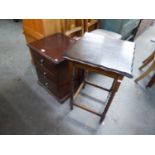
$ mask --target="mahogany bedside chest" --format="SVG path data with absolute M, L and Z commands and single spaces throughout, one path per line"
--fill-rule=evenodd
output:
M 64 35 L 60 33 L 55 33 L 57 34 L 52 35 L 28 44 L 28 46 L 30 49 L 33 61 L 35 66 L 39 81 L 39 83 L 51 93 L 52 93 L 55 98 L 61 103 L 67 99 L 70 95 L 70 88 L 71 74 L 69 74 L 69 72 L 68 61 L 63 59 L 62 55 L 67 49 L 75 43 L 75 40 L 71 39 Z M 77 80 L 75 88 L 77 88 L 79 85 L 82 78 L 82 72 L 78 71 L 76 73 L 76 78 Z

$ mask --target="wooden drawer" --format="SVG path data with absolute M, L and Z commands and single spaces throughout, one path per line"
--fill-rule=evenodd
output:
M 47 89 L 49 93 L 51 93 L 58 101 L 59 99 L 60 104 L 61 103 L 69 97 L 70 91 L 70 86 L 69 84 L 65 85 L 63 85 L 60 87 L 48 79 L 44 78 L 39 72 L 37 72 L 40 84 L 45 88 Z
M 58 66 L 52 62 L 52 61 L 47 59 L 47 58 L 42 55 L 41 55 L 33 50 L 31 50 L 31 55 L 32 53 L 33 60 L 36 66 L 37 65 L 41 67 L 44 67 L 48 69 L 54 73 L 57 73 L 57 70 Z
M 68 61 L 63 59 L 63 55 L 64 53 L 71 44 L 75 43 L 75 41 L 71 42 L 70 39 L 62 34 L 58 33 L 44 38 L 42 39 L 29 44 L 28 45 L 30 49 L 33 60 L 37 73 L 39 81 L 40 84 L 54 96 L 62 103 L 64 101 L 69 97 L 70 91 L 70 83 L 72 75 L 70 73 L 68 62 Z M 76 74 L 76 80 L 77 85 L 79 85 L 81 80 L 81 73 L 80 75 L 78 71 Z M 44 49 L 45 51 L 42 50 Z
M 50 70 L 46 68 L 43 66 L 40 67 L 40 64 L 39 66 L 37 62 L 35 65 L 37 70 L 40 72 L 41 75 L 54 82 L 59 86 L 61 86 L 70 82 L 71 80 L 71 75 L 69 75 L 69 69 L 67 65 L 66 67 L 66 63 L 63 63 L 57 67 L 57 72 L 54 72 L 53 74 L 52 70 Z
M 37 64 L 36 67 L 37 72 L 38 72 L 43 76 L 45 76 L 43 77 L 57 84 L 59 81 L 57 73 L 54 73 L 48 70 L 47 68 L 38 66 Z
M 52 81 L 40 73 L 38 69 L 37 72 L 39 80 L 40 83 L 49 90 L 56 95 L 57 93 L 58 95 L 58 88 L 57 84 Z

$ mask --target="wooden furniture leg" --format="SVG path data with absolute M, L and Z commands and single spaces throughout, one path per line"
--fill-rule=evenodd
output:
M 106 106 L 103 113 L 102 114 L 100 121 L 101 124 L 102 122 L 103 121 L 110 106 L 115 95 L 115 94 L 119 88 L 119 87 L 121 83 L 121 82 L 116 79 L 114 79 L 114 81 L 112 85 L 110 94 L 109 94 Z
M 147 76 L 155 67 L 155 62 L 153 62 L 151 66 L 141 75 L 136 79 L 135 78 L 135 82 L 137 82 Z
M 148 58 L 143 61 L 143 65 L 138 69 L 140 70 L 150 63 L 154 58 L 154 51 Z
M 78 67 L 78 65 L 76 64 L 73 63 L 75 62 L 70 62 L 70 72 L 71 70 L 73 77 L 72 75 L 71 86 L 71 90 L 70 107 L 72 111 L 73 107 L 74 106 L 75 106 L 83 109 L 94 114 L 99 116 L 100 118 L 100 123 L 102 123 L 110 106 L 115 95 L 115 94 L 119 88 L 121 81 L 123 78 L 124 77 L 116 76 L 111 75 L 110 77 L 115 79 L 114 80 L 110 89 L 105 88 L 94 84 L 86 80 L 86 76 L 88 71 L 89 71 L 90 67 L 89 69 L 85 68 L 85 74 L 86 74 L 84 79 L 83 81 L 76 92 L 74 90 L 75 73 L 76 67 Z M 102 90 L 109 92 L 109 95 L 108 95 L 106 103 L 107 103 L 102 114 L 98 113 L 93 110 L 86 107 L 81 104 L 77 104 L 75 101 L 76 98 L 84 86 L 86 84 L 91 85 Z M 95 69 L 93 70 L 97 72 L 97 70 Z M 103 74 L 103 73 L 104 72 L 100 73 Z
M 75 77 L 74 73 L 75 75 L 75 70 L 73 65 L 74 64 L 70 63 L 70 71 L 72 75 L 70 86 L 71 93 L 70 100 L 70 107 L 72 111 L 73 107 L 73 102 L 74 88 L 74 75 Z
M 155 50 L 151 55 L 144 60 L 143 63 L 149 62 L 153 59 L 155 52 Z
M 146 88 L 150 87 L 149 88 L 153 86 L 154 83 L 155 85 L 155 74 L 154 74 L 151 79 L 146 86 Z
M 88 71 L 86 69 L 84 72 L 84 77 L 83 82 L 84 80 L 83 89 L 84 89 L 86 84 L 85 80 L 86 82 L 86 78 L 88 75 Z

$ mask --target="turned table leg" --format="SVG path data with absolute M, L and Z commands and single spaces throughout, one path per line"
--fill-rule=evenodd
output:
M 70 107 L 72 111 L 73 108 L 73 103 L 74 89 L 74 82 L 75 70 L 72 62 L 70 62 L 70 68 L 71 76 L 70 89 L 71 92 L 70 97 Z
M 115 94 L 119 88 L 119 87 L 121 83 L 121 82 L 117 80 L 119 79 L 114 79 L 114 81 L 111 88 L 111 92 L 110 92 L 106 106 L 103 113 L 102 114 L 100 121 L 101 124 L 102 122 L 103 121 L 110 106 L 115 95 Z

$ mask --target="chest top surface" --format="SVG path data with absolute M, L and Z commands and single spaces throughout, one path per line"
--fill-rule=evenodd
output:
M 135 47 L 135 43 L 127 41 L 112 39 L 107 37 L 101 36 L 94 34 L 89 33 L 85 33 L 85 35 L 78 41 L 65 52 L 64 57 L 65 58 L 70 60 L 94 65 L 97 67 L 102 68 L 109 71 L 113 71 L 127 77 L 132 78 L 132 72 L 134 55 Z
M 49 59 L 54 63 L 57 64 L 63 61 L 64 60 L 63 56 L 62 56 L 65 51 L 73 44 L 75 43 L 75 41 L 60 33 L 56 33 L 56 34 L 46 37 L 40 40 L 38 40 L 27 45 L 29 46 L 29 47 L 37 52 L 42 55 Z

